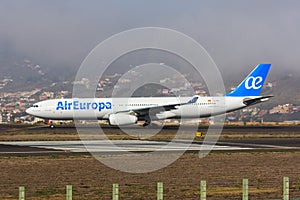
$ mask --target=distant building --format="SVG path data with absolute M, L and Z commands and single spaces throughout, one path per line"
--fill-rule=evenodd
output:
M 54 92 L 44 92 L 39 96 L 39 100 L 44 101 L 42 100 L 53 99 L 54 97 Z
M 282 114 L 292 113 L 293 112 L 293 108 L 294 108 L 292 104 L 285 104 L 283 105 L 279 105 L 273 108 L 268 112 L 271 114 L 275 114 L 279 113 Z

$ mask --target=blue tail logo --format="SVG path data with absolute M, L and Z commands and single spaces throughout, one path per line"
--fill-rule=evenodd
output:
M 271 66 L 271 64 L 259 64 L 241 83 L 235 90 L 225 96 L 260 96 L 260 93 L 268 73 Z
M 261 76 L 259 76 L 255 77 L 251 76 L 249 77 L 245 80 L 245 87 L 247 90 L 252 89 L 258 89 L 262 87 L 261 81 L 262 83 L 263 79 Z

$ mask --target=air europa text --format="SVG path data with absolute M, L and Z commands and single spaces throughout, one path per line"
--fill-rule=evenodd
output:
M 77 100 L 73 100 L 75 101 L 58 101 L 57 104 L 56 110 L 89 110 L 91 109 L 100 111 L 106 109 L 112 109 L 112 103 L 110 102 L 81 102 Z

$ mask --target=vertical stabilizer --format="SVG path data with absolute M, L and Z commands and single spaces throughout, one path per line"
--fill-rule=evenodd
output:
M 259 64 L 239 85 L 235 90 L 226 95 L 227 96 L 260 96 L 261 91 L 263 87 L 263 85 L 268 74 L 271 64 Z

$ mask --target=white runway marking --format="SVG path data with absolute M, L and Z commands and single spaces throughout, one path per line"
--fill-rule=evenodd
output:
M 67 151 L 74 152 L 97 152 L 101 153 L 112 152 L 127 152 L 129 151 L 134 152 L 157 151 L 157 150 L 169 152 L 170 151 L 183 151 L 188 150 L 199 151 L 201 147 L 203 151 L 212 149 L 214 151 L 218 150 L 223 151 L 246 150 L 254 149 L 255 148 L 221 145 L 203 145 L 195 143 L 189 145 L 186 141 L 182 140 L 171 143 L 167 142 L 155 141 L 127 140 L 90 140 L 88 141 L 39 141 L 17 142 L 0 142 L 0 144 L 33 147 L 47 149 Z M 114 145 L 113 147 L 112 142 Z

